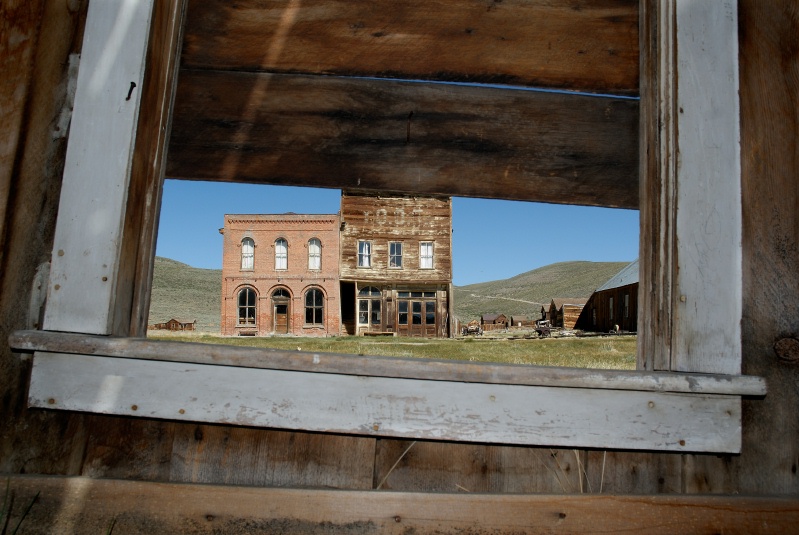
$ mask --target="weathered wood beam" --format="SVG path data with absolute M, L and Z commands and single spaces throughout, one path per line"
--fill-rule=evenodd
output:
M 628 208 L 638 208 L 638 102 L 633 100 L 558 93 L 395 81 L 183 70 L 180 75 L 166 176 L 173 178 L 247 182 L 509 199 Z
M 192 0 L 187 21 L 183 65 L 191 68 L 366 76 L 520 85 L 633 95 L 638 93 L 638 6 L 636 0 L 595 0 L 578 4 L 545 0 L 487 0 L 466 2 L 461 0 L 401 0 L 385 4 L 360 0 L 247 1 Z
M 736 396 L 602 389 L 472 383 L 448 380 L 440 381 L 236 367 L 75 354 L 35 352 L 28 396 L 29 407 L 173 420 L 371 436 L 383 436 L 430 440 L 549 446 L 634 449 L 691 452 L 740 452 L 741 398 Z
M 609 370 L 498 364 L 422 359 L 413 359 L 329 353 L 316 353 L 181 342 L 157 341 L 142 339 L 109 337 L 30 330 L 13 332 L 9 340 L 10 347 L 22 351 L 42 351 L 79 354 L 253 368 L 384 377 L 499 384 L 527 385 L 710 394 L 761 396 L 766 394 L 766 384 L 760 377 Z
M 682 533 L 713 533 L 740 534 L 793 532 L 799 519 L 799 501 L 794 497 L 679 495 L 632 496 L 624 495 L 545 495 L 389 492 L 266 488 L 90 479 L 81 477 L 12 476 L 9 480 L 14 499 L 9 525 L 16 526 L 26 506 L 39 494 L 22 523 L 22 528 L 34 526 L 38 532 L 95 533 L 117 532 L 135 535 L 157 532 L 195 534 L 255 532 L 308 534 L 313 533 L 374 534 L 490 533 L 494 534 L 561 533 L 603 534 L 644 532 L 651 535 Z

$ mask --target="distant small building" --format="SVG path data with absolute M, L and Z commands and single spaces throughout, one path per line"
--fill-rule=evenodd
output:
M 513 327 L 531 327 L 534 322 L 525 315 L 511 315 L 510 325 Z
M 173 318 L 165 322 L 156 324 L 149 326 L 149 329 L 180 331 L 192 331 L 196 330 L 196 319 L 181 319 Z
M 581 312 L 589 298 L 554 298 L 551 301 L 547 317 L 553 327 L 561 327 L 565 329 L 573 329 Z
M 484 330 L 495 330 L 504 329 L 508 327 L 509 321 L 507 316 L 498 312 L 493 314 L 485 314 L 481 315 L 481 324 Z
M 624 268 L 593 293 L 583 310 L 575 327 L 586 331 L 603 332 L 615 331 L 618 325 L 618 330 L 630 332 L 637 332 L 637 303 L 639 280 L 639 264 L 637 259 Z

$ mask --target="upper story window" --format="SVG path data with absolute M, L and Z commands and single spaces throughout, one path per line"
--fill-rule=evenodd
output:
M 286 240 L 282 238 L 278 238 L 275 242 L 275 270 L 287 270 L 288 245 Z
M 420 262 L 419 267 L 422 269 L 433 269 L 433 244 L 432 240 L 427 242 L 420 242 Z
M 358 267 L 364 267 L 368 268 L 371 267 L 372 244 L 368 241 L 358 241 Z
M 400 242 L 389 242 L 389 267 L 398 269 L 402 268 L 403 244 Z
M 241 245 L 241 270 L 252 270 L 254 267 L 254 242 L 252 238 L 247 237 L 242 240 Z
M 321 241 L 316 238 L 311 238 L 308 243 L 308 270 L 321 270 Z

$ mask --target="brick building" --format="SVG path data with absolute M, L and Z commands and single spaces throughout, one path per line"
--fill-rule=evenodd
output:
M 339 216 L 335 214 L 313 215 L 286 214 L 274 215 L 247 215 L 225 214 L 225 227 L 219 230 L 223 235 L 223 267 L 221 329 L 223 335 L 261 336 L 275 334 L 291 334 L 305 336 L 321 336 L 340 334 L 339 253 Z

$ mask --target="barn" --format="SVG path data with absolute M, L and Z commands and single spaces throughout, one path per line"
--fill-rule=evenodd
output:
M 565 329 L 573 329 L 582 310 L 589 298 L 553 298 L 550 303 L 547 317 L 553 327 L 561 327 Z
M 583 308 L 577 321 L 575 327 L 580 330 L 599 332 L 621 331 L 628 332 L 636 332 L 637 328 L 639 277 L 639 261 L 635 260 L 620 271 L 594 292 Z
M 38 533 L 550 533 L 791 533 L 799 523 L 799 389 L 799 213 L 797 0 L 637 0 L 458 2 L 402 1 L 402 9 L 367 1 L 11 0 L 3 3 L 0 157 L 0 417 L 0 466 L 8 487 L 7 525 Z M 163 177 L 364 189 L 378 195 L 482 196 L 641 210 L 638 369 L 625 372 L 497 366 L 259 350 L 144 339 Z M 540 247 L 535 236 L 519 235 L 519 247 Z

